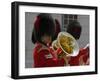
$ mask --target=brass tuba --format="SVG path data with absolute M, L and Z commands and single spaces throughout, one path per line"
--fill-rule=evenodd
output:
M 61 49 L 65 55 L 66 54 L 68 56 L 77 56 L 79 53 L 79 46 L 77 42 L 74 37 L 70 34 L 66 32 L 60 32 L 57 37 L 57 39 L 52 42 L 52 46 L 55 51 L 57 48 L 61 48 Z

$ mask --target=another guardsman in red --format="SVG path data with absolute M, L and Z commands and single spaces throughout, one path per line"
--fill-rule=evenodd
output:
M 69 63 L 70 66 L 74 66 L 85 65 L 89 65 L 89 44 L 88 44 L 83 48 L 81 48 L 78 55 L 74 57 L 68 57 L 70 58 Z M 79 22 L 78 21 L 74 21 L 68 25 L 67 32 L 70 33 L 77 41 L 79 39 L 81 34 L 82 28 Z

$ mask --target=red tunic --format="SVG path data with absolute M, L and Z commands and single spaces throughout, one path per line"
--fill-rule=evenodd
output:
M 36 43 L 35 46 L 34 50 L 33 51 L 33 61 L 34 59 L 33 67 L 53 67 L 60 66 L 64 66 L 64 62 L 65 64 L 64 59 L 55 59 L 57 60 L 54 59 L 52 54 L 50 53 L 52 53 L 47 47 L 40 43 Z
M 80 51 L 78 55 L 79 56 L 71 57 L 71 58 L 69 62 L 70 66 L 73 66 L 82 65 L 82 61 L 84 64 L 84 65 L 88 65 L 89 63 L 86 62 L 89 60 L 89 47 L 81 49 L 80 50 Z

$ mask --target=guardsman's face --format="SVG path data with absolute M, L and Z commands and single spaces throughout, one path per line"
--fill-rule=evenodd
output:
M 47 44 L 51 43 L 52 39 L 51 36 L 45 35 L 42 37 L 42 43 L 43 41 L 46 45 Z

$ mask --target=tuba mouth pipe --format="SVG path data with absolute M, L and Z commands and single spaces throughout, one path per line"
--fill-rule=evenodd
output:
M 58 50 L 56 49 L 61 48 L 63 52 L 64 53 L 68 56 L 77 56 L 79 53 L 79 46 L 77 42 L 74 37 L 70 34 L 66 32 L 60 32 L 57 37 L 57 39 L 52 42 L 52 47 L 54 50 Z

